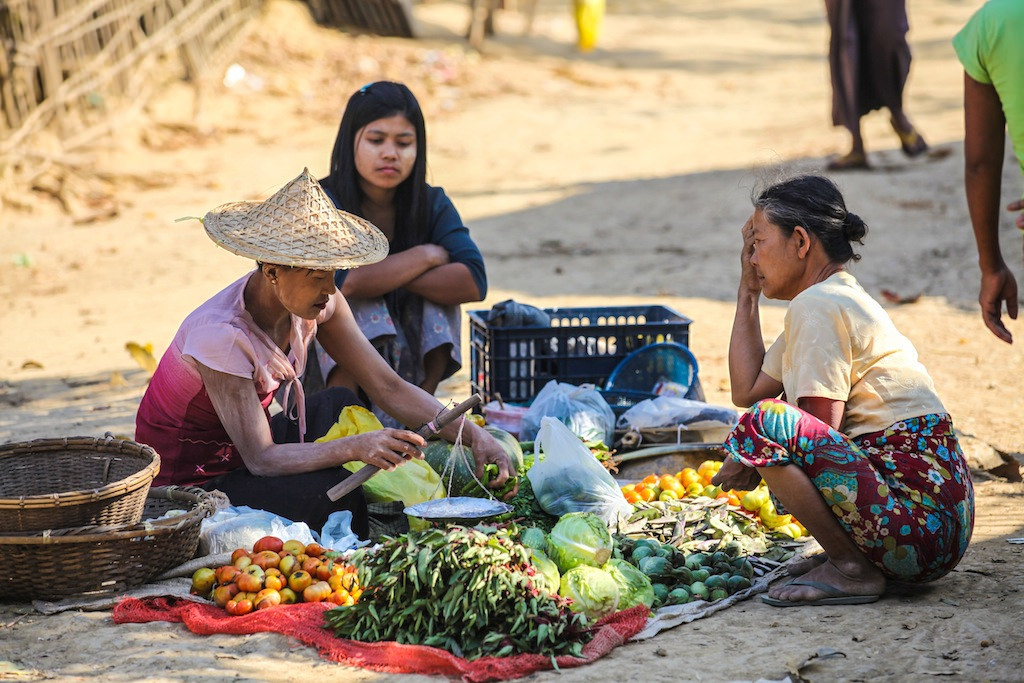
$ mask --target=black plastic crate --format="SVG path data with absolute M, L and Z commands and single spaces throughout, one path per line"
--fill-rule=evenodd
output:
M 469 311 L 471 368 L 471 384 L 474 392 L 480 392 L 486 400 L 493 400 L 499 392 L 504 401 L 521 403 L 528 402 L 552 379 L 576 385 L 590 383 L 602 387 L 612 371 L 626 355 L 650 343 L 672 341 L 688 346 L 690 320 L 664 305 L 584 308 L 554 308 L 544 309 L 551 317 L 551 327 L 488 327 L 488 310 Z

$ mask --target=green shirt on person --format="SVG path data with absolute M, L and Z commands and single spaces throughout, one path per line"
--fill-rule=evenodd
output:
M 967 74 L 977 82 L 993 86 L 999 96 L 1014 150 L 1024 175 L 1024 0 L 988 0 L 969 20 L 953 39 L 953 47 Z

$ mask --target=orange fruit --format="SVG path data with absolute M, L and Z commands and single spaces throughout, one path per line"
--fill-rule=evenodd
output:
M 639 490 L 639 498 L 644 501 L 647 502 L 654 500 L 658 496 L 658 492 L 656 488 L 652 486 L 646 486 Z
M 671 490 L 679 487 L 680 481 L 670 474 L 665 474 L 660 477 L 658 481 L 658 486 L 664 490 Z
M 695 469 L 687 467 L 682 470 L 678 476 L 680 483 L 687 487 L 688 487 L 692 484 L 701 480 L 700 476 Z

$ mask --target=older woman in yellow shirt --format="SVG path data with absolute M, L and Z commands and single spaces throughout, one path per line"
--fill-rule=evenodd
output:
M 847 262 L 860 259 L 851 245 L 864 239 L 868 226 L 848 209 L 838 187 L 822 176 L 799 176 L 766 188 L 755 197 L 753 214 L 743 227 L 742 270 L 729 354 L 732 395 L 735 404 L 750 407 L 726 442 L 728 458 L 713 482 L 727 488 L 750 489 L 763 477 L 777 505 L 796 516 L 826 552 L 791 569 L 800 577 L 772 588 L 763 601 L 776 606 L 867 603 L 880 598 L 888 580 L 911 582 L 935 580 L 950 571 L 964 555 L 973 528 L 973 491 L 969 473 L 950 420 L 913 346 L 846 269 Z M 783 332 L 767 351 L 762 338 L 758 308 L 761 297 L 790 301 Z

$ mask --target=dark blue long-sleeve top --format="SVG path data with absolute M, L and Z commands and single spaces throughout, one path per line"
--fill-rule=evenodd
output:
M 468 268 L 480 292 L 481 299 L 485 298 L 487 293 L 487 278 L 482 254 L 470 235 L 454 205 L 441 187 L 427 186 L 427 199 L 429 207 L 428 218 L 430 225 L 430 242 L 443 247 L 449 252 L 451 263 L 462 263 Z M 347 276 L 348 270 L 337 270 L 335 276 L 335 283 L 339 290 Z M 345 210 L 327 188 L 323 188 L 338 208 Z

